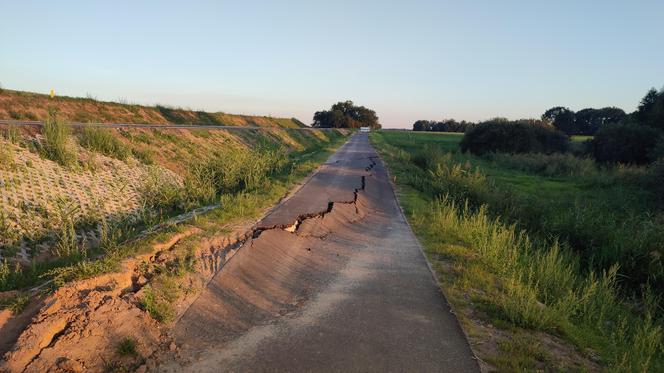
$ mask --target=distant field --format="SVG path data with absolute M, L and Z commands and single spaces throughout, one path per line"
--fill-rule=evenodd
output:
M 582 142 L 593 139 L 593 136 L 586 136 L 578 135 L 574 135 L 572 136 L 571 137 L 571 141 L 576 142 Z
M 664 214 L 655 197 L 639 184 L 644 168 L 605 169 L 589 159 L 577 158 L 570 154 L 546 155 L 536 154 L 514 155 L 502 154 L 480 157 L 461 153 L 458 146 L 462 136 L 453 134 L 381 131 L 372 134 L 372 140 L 389 166 L 398 186 L 399 198 L 414 229 L 426 248 L 430 260 L 438 271 L 444 288 L 481 358 L 502 371 L 563 370 L 601 370 L 600 366 L 618 371 L 661 371 L 664 360 L 661 353 L 662 325 L 657 316 L 660 307 L 643 284 L 659 293 L 664 279 L 661 262 L 653 256 L 664 241 Z M 634 314 L 633 296 L 647 300 L 637 302 L 642 312 Z

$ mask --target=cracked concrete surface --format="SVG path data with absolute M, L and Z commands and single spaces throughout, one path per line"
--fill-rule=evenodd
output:
M 356 135 L 345 145 L 291 198 L 284 202 L 258 223 L 250 237 L 216 275 L 175 326 L 172 336 L 179 349 L 164 354 L 151 364 L 151 370 L 203 372 L 214 371 L 479 371 L 478 365 L 456 320 L 429 269 L 417 241 L 399 209 L 384 167 L 369 143 L 365 133 Z

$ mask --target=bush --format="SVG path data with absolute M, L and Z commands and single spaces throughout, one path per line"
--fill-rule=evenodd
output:
M 596 134 L 590 145 L 592 150 L 593 155 L 597 161 L 609 163 L 643 164 L 652 163 L 655 159 L 658 142 L 662 140 L 662 136 L 657 130 L 650 127 L 631 124 L 618 124 L 603 126 Z
M 506 153 L 550 153 L 566 151 L 568 146 L 568 137 L 563 133 L 550 126 L 546 125 L 541 122 L 491 120 L 480 124 L 466 132 L 460 144 L 462 152 L 468 151 L 474 154 L 484 154 L 493 152 Z

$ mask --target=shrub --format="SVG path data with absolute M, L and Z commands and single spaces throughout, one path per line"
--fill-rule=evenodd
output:
M 492 152 L 509 153 L 550 153 L 566 151 L 568 146 L 568 137 L 563 133 L 550 126 L 546 125 L 541 122 L 492 120 L 480 124 L 466 132 L 460 144 L 462 152 L 468 151 L 474 154 L 484 154 Z
M 71 148 L 70 139 L 70 129 L 61 121 L 56 118 L 55 112 L 50 111 L 48 116 L 42 128 L 43 141 L 40 148 L 40 152 L 42 156 L 58 163 L 64 166 L 72 165 L 76 160 L 76 152 Z
M 644 164 L 650 163 L 655 160 L 655 150 L 662 136 L 657 130 L 650 127 L 631 124 L 616 124 L 602 127 L 595 135 L 594 139 L 590 142 L 593 155 L 597 161 L 609 163 Z
M 122 160 L 124 160 L 129 156 L 130 152 L 129 148 L 116 137 L 113 134 L 109 129 L 90 126 L 85 126 L 80 134 L 79 139 L 81 146 L 92 151 L 98 152 L 108 156 Z

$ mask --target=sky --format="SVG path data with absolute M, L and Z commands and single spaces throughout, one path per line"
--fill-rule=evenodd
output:
M 589 1 L 438 0 L 378 1 L 349 0 L 215 1 L 60 1 L 0 0 L 0 83 L 4 88 L 47 93 L 53 88 L 57 94 L 148 104 L 160 104 L 231 113 L 295 117 L 309 124 L 315 111 L 327 109 L 335 102 L 349 100 L 375 110 L 385 128 L 410 127 L 416 119 L 482 120 L 498 116 L 516 119 L 538 117 L 548 108 L 560 105 L 576 110 L 588 107 L 616 106 L 633 112 L 649 88 L 664 86 L 664 0 Z

